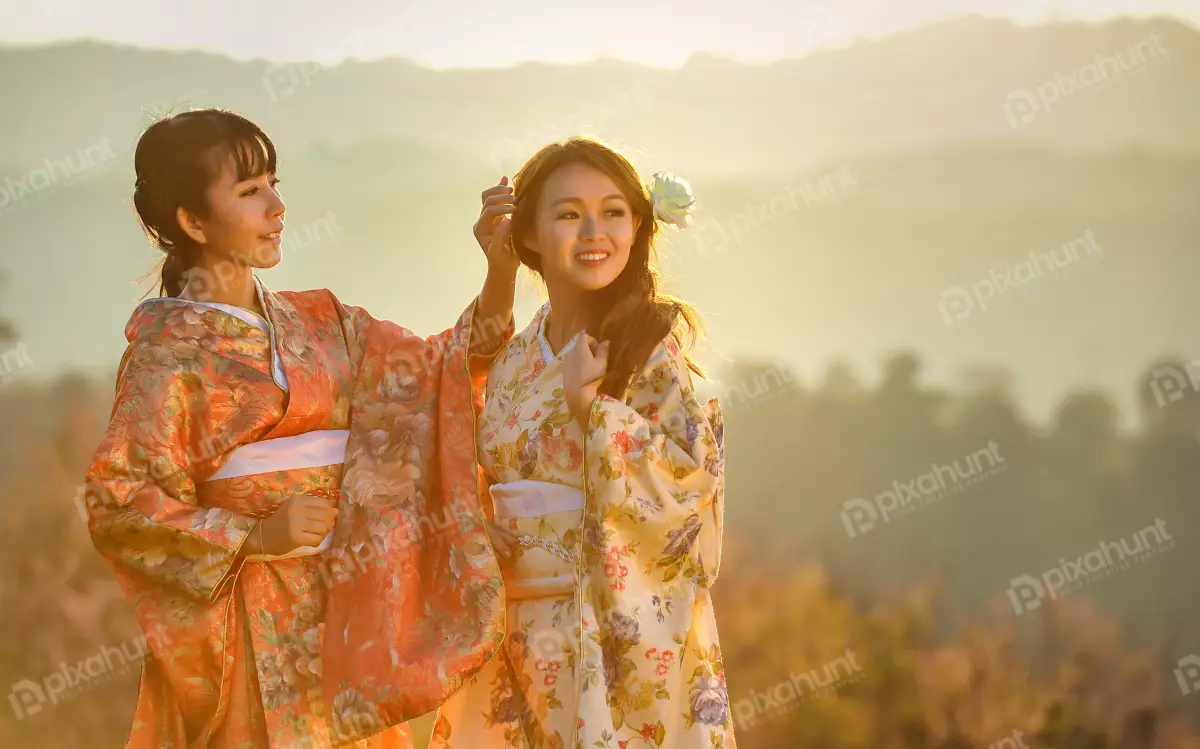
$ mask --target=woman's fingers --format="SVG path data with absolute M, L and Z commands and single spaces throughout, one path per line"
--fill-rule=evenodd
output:
M 589 334 L 583 332 L 584 338 L 587 345 L 587 352 L 594 358 L 599 358 L 606 357 L 609 349 L 609 342 L 605 341 L 601 342 Z
M 336 515 L 320 514 L 298 514 L 293 519 L 294 527 L 303 528 L 307 528 L 320 529 L 326 532 L 334 527 L 336 520 Z
M 504 245 L 507 240 L 511 225 L 511 219 L 504 218 L 499 221 L 489 242 L 489 250 L 493 250 Z
M 511 192 L 492 195 L 485 199 L 484 204 L 486 206 L 501 204 L 515 204 L 515 198 Z
M 321 506 L 309 506 L 302 509 L 299 514 L 302 518 L 331 525 L 336 519 L 338 513 L 336 508 L 328 504 Z
M 501 182 L 484 190 L 481 195 L 485 198 L 491 195 L 506 192 L 513 193 L 513 189 L 507 182 L 507 178 L 502 178 Z
M 607 360 L 608 346 L 607 342 L 600 343 L 593 337 L 585 332 L 581 332 L 582 340 L 578 342 L 568 354 L 568 359 L 574 361 L 574 365 L 581 376 L 583 385 L 602 379 L 607 370 Z
M 319 546 L 324 539 L 324 534 L 319 535 L 317 534 L 306 534 L 298 539 L 300 546 L 316 547 Z
M 297 506 L 305 510 L 316 508 L 328 508 L 333 506 L 333 503 L 328 499 L 324 497 L 320 497 L 313 495 L 301 494 L 296 501 Z
M 488 530 L 493 543 L 493 546 L 499 556 L 504 559 L 508 559 L 514 556 L 518 546 L 517 536 L 506 529 L 494 523 L 489 523 Z
M 316 536 L 318 540 L 323 539 L 328 533 L 331 528 L 327 525 L 317 521 L 305 519 L 301 519 L 297 524 L 296 529 L 300 537 L 311 536 Z
M 498 217 L 506 215 L 511 215 L 515 210 L 515 205 L 507 204 L 499 204 L 486 207 L 481 211 L 480 218 L 481 223 L 490 220 L 494 221 Z
M 509 194 L 510 196 L 513 192 L 513 188 L 509 186 L 507 177 L 503 177 L 500 183 L 481 192 L 481 200 L 486 203 L 489 197 L 496 195 Z
M 595 347 L 595 339 L 585 331 L 580 331 L 576 337 L 575 344 L 567 357 L 581 361 L 588 361 L 592 357 Z

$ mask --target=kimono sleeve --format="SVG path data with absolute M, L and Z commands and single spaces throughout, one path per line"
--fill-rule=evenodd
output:
M 89 468 L 86 488 L 90 532 L 95 546 L 120 576 L 132 575 L 144 582 L 175 588 L 200 601 L 214 601 L 240 568 L 239 550 L 257 519 L 217 508 L 205 508 L 198 505 L 193 463 L 210 459 L 211 442 L 193 404 L 204 403 L 205 384 L 200 373 L 188 370 L 186 357 L 174 355 L 167 343 L 139 341 L 131 344 L 122 362 L 110 424 Z
M 653 351 L 642 373 L 633 380 L 626 403 L 603 395 L 593 401 L 586 438 L 586 480 L 582 551 L 577 562 L 581 628 L 577 667 L 581 746 L 610 735 L 621 743 L 651 734 L 659 745 L 676 746 L 676 732 L 689 729 L 698 716 L 695 707 L 712 684 L 724 685 L 721 655 L 714 638 L 697 631 L 705 619 L 702 589 L 712 586 L 719 565 L 723 498 L 723 428 L 716 400 L 702 407 L 693 393 L 686 365 L 674 339 L 668 338 Z M 684 728 L 677 727 L 680 703 L 694 708 L 686 712 Z M 723 716 L 712 730 L 729 721 Z
M 595 522 L 584 548 L 606 556 L 593 560 L 595 569 L 619 587 L 623 585 L 624 556 L 631 555 L 643 574 L 638 584 L 656 587 L 683 577 L 708 588 L 716 578 L 720 560 L 724 492 L 723 427 L 716 399 L 703 406 L 696 399 L 685 360 L 671 336 L 654 350 L 643 372 L 631 382 L 627 403 L 602 395 L 593 402 L 586 441 L 589 520 Z
M 343 304 L 334 297 L 334 304 L 339 314 L 353 369 L 357 372 L 366 352 L 366 345 L 372 330 L 383 326 L 398 332 L 406 339 L 424 340 L 418 355 L 421 371 L 428 374 L 439 373 L 455 331 L 462 326 L 468 330 L 467 366 L 471 377 L 486 376 L 496 357 L 513 334 L 515 328 L 512 315 L 504 326 L 491 319 L 481 319 L 476 313 L 477 299 L 472 300 L 460 316 L 455 326 L 423 339 L 402 326 L 377 320 L 362 308 Z
M 374 319 L 359 308 L 340 306 L 339 313 L 353 373 L 348 436 L 335 535 L 326 556 L 331 560 L 322 655 L 322 681 L 326 704 L 355 706 L 332 712 L 336 746 L 358 740 L 434 710 L 478 673 L 500 647 L 505 629 L 502 578 L 484 526 L 475 452 L 475 417 L 488 378 L 469 363 L 475 304 L 470 304 L 451 330 L 424 339 L 396 324 Z

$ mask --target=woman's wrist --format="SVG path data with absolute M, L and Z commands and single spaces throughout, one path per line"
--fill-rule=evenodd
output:
M 242 545 L 240 549 L 240 556 L 260 555 L 264 553 L 262 529 L 263 520 L 259 520 L 249 531 L 248 537 Z
M 521 265 L 519 261 L 513 264 L 502 261 L 488 261 L 486 278 L 490 281 L 497 283 L 511 284 L 515 286 L 517 276 Z

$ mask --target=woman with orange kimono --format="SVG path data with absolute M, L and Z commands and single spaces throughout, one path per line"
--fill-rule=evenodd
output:
M 434 709 L 489 660 L 503 636 L 503 601 L 499 571 L 479 511 L 473 418 L 493 353 L 510 335 L 516 258 L 482 239 L 489 265 L 487 281 L 452 329 L 427 339 L 341 303 L 328 290 L 274 293 L 257 281 L 252 270 L 279 262 L 284 208 L 276 187 L 276 152 L 259 127 L 230 111 L 198 110 L 162 119 L 143 133 L 135 153 L 135 207 L 145 231 L 164 252 L 163 297 L 142 302 L 128 323 L 111 422 L 88 473 L 89 526 L 95 545 L 112 567 L 150 641 L 128 747 L 135 749 L 297 749 L 335 746 L 410 747 L 406 720 Z M 503 184 L 486 194 L 482 220 L 510 211 L 511 191 Z
M 626 158 L 594 140 L 574 138 L 542 148 L 514 177 L 516 207 L 511 221 L 499 219 L 522 261 L 543 279 L 550 299 L 525 330 L 509 340 L 490 371 L 478 429 L 478 457 L 490 487 L 494 538 L 501 558 L 507 603 L 507 634 L 501 652 L 440 709 L 431 746 L 440 749 L 557 749 L 654 747 L 731 749 L 736 746 L 710 590 L 720 563 L 724 490 L 723 425 L 717 401 L 700 404 L 692 385 L 693 366 L 680 342 L 695 335 L 699 321 L 688 304 L 658 292 L 651 256 L 659 222 L 686 225 L 692 199 L 687 183 L 659 172 L 649 193 Z

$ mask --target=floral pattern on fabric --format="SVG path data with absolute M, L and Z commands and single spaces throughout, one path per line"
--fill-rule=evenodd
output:
M 695 400 L 686 366 L 673 337 L 658 346 L 630 387 L 625 403 L 604 396 L 595 401 L 586 435 L 570 415 L 562 393 L 562 354 L 548 358 L 538 337 L 549 305 L 499 354 L 488 380 L 487 398 L 478 423 L 480 463 L 490 484 L 528 479 L 555 482 L 586 491 L 582 525 L 560 536 L 576 554 L 576 594 L 509 601 L 503 656 L 496 658 L 440 710 L 431 746 L 446 749 L 601 747 L 734 747 L 733 725 L 709 590 L 718 573 L 723 506 L 723 426 L 716 400 L 702 406 Z M 520 518 L 510 528 L 542 528 L 539 518 Z
M 424 619 L 426 604 L 463 634 L 447 653 L 447 669 L 413 684 L 410 701 L 434 704 L 487 660 L 502 626 L 499 575 L 489 548 L 473 557 L 473 574 L 449 580 L 434 575 L 427 599 L 420 574 L 415 584 L 392 588 L 379 579 L 343 584 L 331 554 L 265 561 L 245 561 L 237 553 L 258 520 L 293 493 L 339 487 L 342 466 L 285 471 L 207 482 L 239 445 L 326 429 L 350 429 L 353 449 L 362 449 L 379 423 L 370 409 L 388 409 L 426 457 L 419 483 L 427 502 L 438 504 L 450 495 L 476 525 L 479 501 L 461 488 L 475 483 L 471 409 L 481 401 L 486 356 L 465 360 L 474 306 L 469 307 L 458 327 L 427 340 L 341 304 L 327 290 L 276 294 L 263 290 L 263 302 L 271 328 L 265 332 L 219 309 L 180 300 L 151 300 L 137 307 L 125 331 L 130 344 L 120 366 L 111 421 L 88 473 L 89 530 L 129 598 L 144 632 L 152 633 L 128 747 L 139 749 L 324 747 L 405 748 L 412 746 L 404 715 L 353 690 L 329 686 L 330 661 L 343 657 L 339 647 L 360 651 L 368 638 L 331 638 L 330 618 L 341 623 L 361 599 L 396 609 L 395 621 L 408 625 Z M 394 485 L 390 465 L 373 478 L 371 467 L 357 466 L 340 508 L 339 529 L 353 539 L 358 527 L 374 533 L 373 518 L 362 518 L 363 484 Z M 408 559 L 420 570 L 445 564 L 445 547 L 472 540 L 470 531 L 442 533 L 440 543 L 413 543 Z M 404 638 L 388 645 L 402 662 L 434 662 L 439 654 Z M 425 340 L 423 366 L 412 369 L 390 357 L 389 348 L 400 341 L 408 352 Z M 425 400 L 416 403 L 378 382 L 410 382 L 415 377 Z M 403 494 L 392 490 L 376 503 L 377 518 L 393 518 L 390 502 Z M 279 357 L 290 387 L 285 394 L 272 378 L 275 355 Z M 409 428 L 412 419 L 435 422 L 426 433 Z M 360 660 L 363 678 L 340 678 L 367 683 L 374 673 Z

